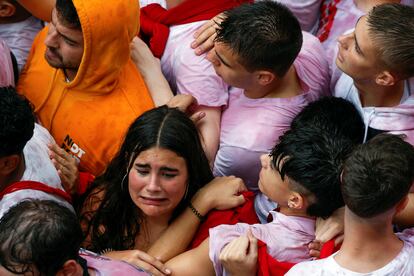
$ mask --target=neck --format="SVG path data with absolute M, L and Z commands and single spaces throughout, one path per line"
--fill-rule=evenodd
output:
M 398 105 L 401 101 L 404 91 L 404 81 L 398 81 L 395 85 L 389 86 L 383 86 L 366 82 L 358 81 L 354 81 L 354 84 L 358 90 L 361 103 L 363 107 L 392 107 Z
M 334 257 L 338 264 L 347 269 L 361 273 L 367 273 L 378 269 L 384 266 L 394 259 L 400 252 L 403 246 L 403 242 L 394 234 L 392 227 L 392 213 L 386 217 L 363 219 L 358 217 L 345 207 L 345 237 L 341 248 L 337 255 Z
M 141 230 L 137 238 L 136 243 L 136 248 L 146 252 L 161 235 L 168 227 L 169 217 L 165 218 L 155 217 L 156 218 L 149 217 L 145 217 L 143 222 L 141 226 Z
M 294 209 L 284 206 L 280 206 L 279 208 L 279 212 L 287 216 L 295 216 L 299 217 L 314 218 L 314 217 L 309 216 L 306 212 L 306 210 L 298 209 Z
M 78 70 L 67 69 L 63 69 L 64 74 L 67 79 L 67 80 L 72 81 L 76 76 Z
M 24 173 L 26 167 L 25 164 L 24 154 L 22 152 L 21 157 L 18 167 L 11 173 L 11 174 L 4 177 L 0 178 L 0 191 L 2 191 L 8 187 L 11 184 L 15 182 L 20 181 Z
M 375 6 L 387 3 L 400 3 L 400 0 L 354 0 L 354 3 L 357 8 L 365 13 L 367 13 Z
M 301 86 L 300 81 L 296 73 L 294 66 L 292 65 L 289 69 L 287 73 L 281 78 L 276 78 L 273 82 L 266 86 L 261 86 L 250 89 L 245 89 L 245 95 L 250 98 L 287 98 L 293 97 L 299 95 L 303 90 Z M 254 97 L 251 97 L 250 95 L 258 95 Z

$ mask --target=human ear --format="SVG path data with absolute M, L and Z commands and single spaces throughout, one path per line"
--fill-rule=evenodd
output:
M 297 192 L 292 192 L 288 199 L 288 207 L 292 209 L 303 209 L 305 204 L 305 201 L 303 196 Z
M 406 196 L 398 202 L 395 208 L 397 214 L 404 210 L 407 205 L 409 201 L 409 200 L 408 196 Z
M 12 4 L 6 1 L 0 1 L 0 17 L 10 17 L 14 15 L 16 10 L 16 7 Z
M 74 260 L 73 259 L 65 262 L 62 267 L 56 274 L 56 276 L 76 276 L 83 275 L 83 270 L 81 266 Z
M 12 155 L 0 158 L 0 175 L 4 176 L 8 176 L 14 172 L 18 167 L 20 163 L 21 159 L 21 156 L 16 154 L 14 154 Z
M 397 77 L 392 74 L 391 72 L 387 71 L 383 71 L 377 75 L 375 81 L 378 85 L 385 86 L 390 86 L 394 85 L 397 81 Z
M 256 72 L 257 76 L 258 83 L 263 86 L 265 86 L 271 83 L 276 78 L 275 74 L 269 71 L 264 70 L 260 70 Z

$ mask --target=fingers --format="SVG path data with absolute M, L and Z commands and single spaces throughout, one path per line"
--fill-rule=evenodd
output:
M 172 272 L 168 269 L 166 267 L 162 262 L 155 258 L 141 251 L 138 251 L 138 258 L 139 258 L 138 262 L 140 262 L 139 266 L 143 268 L 149 272 L 153 275 L 168 275 Z M 144 261 L 142 262 L 141 263 L 140 261 Z
M 194 40 L 191 45 L 192 48 L 195 49 L 195 53 L 196 55 L 200 55 L 208 51 L 213 48 L 214 44 L 214 41 L 217 35 L 217 30 L 218 26 L 222 20 L 222 14 L 219 14 L 212 19 L 207 22 L 198 29 L 194 34 Z
M 323 243 L 317 240 L 312 241 L 314 242 L 309 243 L 308 247 L 309 249 L 309 253 L 311 257 L 318 258 L 320 257 L 320 252 L 322 248 L 323 244 Z
M 197 112 L 195 113 L 194 114 L 190 116 L 190 118 L 196 126 L 206 115 L 205 112 Z
M 335 246 L 337 246 L 343 242 L 344 238 L 344 234 L 342 234 L 338 236 L 335 238 Z
M 258 245 L 257 238 L 253 236 L 250 227 L 247 233 L 247 236 L 249 240 L 249 254 L 247 255 L 256 256 L 258 255 Z

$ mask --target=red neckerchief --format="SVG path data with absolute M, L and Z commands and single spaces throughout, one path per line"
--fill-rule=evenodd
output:
M 17 191 L 24 190 L 35 190 L 40 191 L 57 196 L 65 200 L 66 201 L 71 204 L 72 203 L 72 199 L 70 195 L 66 192 L 62 190 L 48 186 L 48 185 L 35 181 L 20 181 L 14 183 L 10 185 L 0 193 L 0 200 L 2 200 L 5 195 L 10 194 Z

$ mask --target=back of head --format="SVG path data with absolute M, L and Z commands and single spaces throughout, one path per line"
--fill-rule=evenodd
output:
M 300 129 L 307 126 L 312 125 L 315 127 L 325 131 L 331 131 L 336 136 L 340 135 L 351 139 L 355 144 L 362 143 L 364 135 L 364 123 L 362 118 L 355 106 L 350 102 L 344 99 L 335 97 L 324 97 L 316 101 L 309 103 L 293 120 L 291 124 L 291 129 Z
M 10 87 L 0 87 L 0 158 L 14 154 L 21 154 L 26 143 L 32 137 L 33 133 L 35 118 L 30 102 L 22 96 L 17 94 L 14 88 Z
M 394 207 L 408 192 L 414 181 L 414 147 L 408 143 L 404 141 L 401 137 L 389 134 L 380 134 L 364 144 L 359 146 L 345 162 L 342 178 L 342 192 L 345 203 L 350 210 L 359 217 L 366 218 L 370 218 L 383 213 Z
M 274 167 L 279 169 L 282 179 L 286 176 L 299 186 L 292 189 L 299 188 L 298 193 L 310 193 L 313 200 L 307 210 L 308 215 L 320 217 L 328 217 L 339 207 L 343 206 L 343 202 L 340 189 L 340 175 L 343 163 L 357 144 L 362 141 L 364 127 L 362 119 L 352 104 L 342 99 L 326 97 L 308 105 L 296 116 L 291 125 L 291 129 L 281 136 L 278 143 L 271 153 Z
M 378 48 L 381 60 L 387 68 L 387 69 L 396 74 L 398 78 L 405 79 L 414 76 L 414 8 L 399 4 L 385 4 L 374 7 L 368 14 L 367 19 L 370 37 Z
M 82 233 L 75 214 L 66 208 L 53 201 L 30 200 L 21 202 L 11 208 L 0 220 L 0 262 L 2 266 L 13 273 L 20 274 L 27 272 L 37 271 L 44 275 L 55 275 L 67 260 L 78 260 L 78 252 L 82 238 Z
M 60 18 L 67 28 L 68 27 L 75 29 L 81 30 L 81 25 L 77 11 L 72 1 L 73 0 L 57 0 L 56 3 L 56 10 L 59 18 L 59 20 Z
M 288 8 L 281 4 L 274 1 L 262 1 L 252 4 L 246 4 L 225 12 L 225 18 L 218 29 L 216 41 L 224 43 L 232 49 L 239 57 L 239 63 L 244 66 L 246 70 L 250 71 L 261 70 L 270 70 L 278 76 L 283 77 L 293 63 L 301 48 L 302 44 L 302 35 L 300 26 L 298 21 Z

